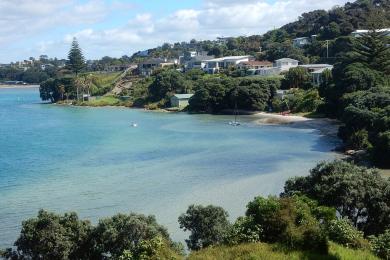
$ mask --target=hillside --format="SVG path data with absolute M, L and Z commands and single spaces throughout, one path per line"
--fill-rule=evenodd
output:
M 288 260 L 309 259 L 314 259 L 333 260 L 337 259 L 344 260 L 374 260 L 379 258 L 366 251 L 349 249 L 333 243 L 330 244 L 329 255 L 321 255 L 316 253 L 304 251 L 291 251 L 278 248 L 277 246 L 263 243 L 253 243 L 251 244 L 246 244 L 230 247 L 222 246 L 210 248 L 191 253 L 187 260 L 244 260 L 255 259 L 280 260 L 284 259 Z

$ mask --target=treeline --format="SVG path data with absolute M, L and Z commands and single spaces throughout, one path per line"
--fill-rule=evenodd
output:
M 185 51 L 191 50 L 204 51 L 217 57 L 233 55 L 252 55 L 260 59 L 266 59 L 271 61 L 286 57 L 296 59 L 303 63 L 314 63 L 319 62 L 334 63 L 339 53 L 343 51 L 343 42 L 349 39 L 352 31 L 359 29 L 371 29 L 386 28 L 390 27 L 390 5 L 388 0 L 359 0 L 351 3 L 349 2 L 342 6 L 337 6 L 328 11 L 322 10 L 317 10 L 303 14 L 299 17 L 298 21 L 287 24 L 278 29 L 272 30 L 262 35 L 255 35 L 247 37 L 230 37 L 223 41 L 198 41 L 194 39 L 189 42 L 185 42 L 170 44 L 165 44 L 156 48 L 148 50 L 149 57 L 158 57 L 177 58 Z M 310 37 L 316 35 L 311 44 L 301 48 L 295 48 L 292 44 L 292 40 L 297 37 Z M 135 54 L 131 58 L 135 60 L 143 58 Z M 329 47 L 327 53 L 327 43 Z
M 22 81 L 28 83 L 33 83 L 37 84 L 42 82 L 50 78 L 51 77 L 55 77 L 56 75 L 56 69 L 52 68 L 53 67 L 48 67 L 48 69 L 42 70 L 41 68 L 35 67 L 29 68 L 26 70 L 20 69 L 13 67 L 4 67 L 0 68 L 0 81 Z
M 372 160 L 379 166 L 390 167 L 390 58 L 389 37 L 377 32 L 373 31 L 359 38 L 354 39 L 349 46 L 348 51 L 344 53 L 336 64 L 331 74 L 324 75 L 326 79 L 319 89 L 320 94 L 324 99 L 325 104 L 318 109 L 330 117 L 338 117 L 344 124 L 339 131 L 339 136 L 345 141 L 347 148 L 354 149 L 364 149 L 368 150 Z
M 390 259 L 390 179 L 384 180 L 376 170 L 368 169 L 341 160 L 317 165 L 307 177 L 299 177 L 288 180 L 280 197 L 272 196 L 267 198 L 257 197 L 248 203 L 245 215 L 231 223 L 228 219 L 228 214 L 223 208 L 216 206 L 191 205 L 178 219 L 181 228 L 191 233 L 185 243 L 191 251 L 197 251 L 204 248 L 221 245 L 229 246 L 260 242 L 281 245 L 284 250 L 301 250 L 314 252 L 318 255 L 327 256 L 329 240 L 348 248 L 370 250 L 382 259 Z M 76 213 L 69 213 L 59 215 L 41 210 L 36 217 L 24 221 L 20 235 L 15 244 L 15 248 L 3 251 L 2 256 L 7 259 L 161 259 L 183 259 L 183 246 L 171 240 L 166 229 L 157 223 L 154 217 L 132 213 L 128 214 L 120 214 L 100 220 L 97 225 L 93 225 L 88 221 L 79 219 Z

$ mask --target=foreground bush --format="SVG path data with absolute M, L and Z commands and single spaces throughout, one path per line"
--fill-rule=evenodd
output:
M 388 229 L 383 233 L 376 237 L 371 237 L 371 242 L 372 250 L 375 254 L 384 259 L 390 259 L 390 229 Z
M 328 245 L 326 235 L 321 226 L 321 222 L 326 221 L 329 217 L 322 217 L 321 214 L 316 215 L 310 204 L 306 203 L 305 200 L 298 197 L 284 198 L 269 197 L 270 198 L 257 197 L 247 205 L 246 216 L 253 219 L 253 223 L 261 227 L 260 236 L 261 242 L 280 243 L 290 248 L 299 249 L 308 249 L 323 253 L 327 253 Z M 322 219 L 317 219 L 318 216 Z
M 171 241 L 165 228 L 157 223 L 154 216 L 148 216 L 132 213 L 128 215 L 124 214 L 118 214 L 112 217 L 101 220 L 97 226 L 92 226 L 89 221 L 84 221 L 79 219 L 76 213 L 67 213 L 63 215 L 59 215 L 41 210 L 36 218 L 32 218 L 23 222 L 20 236 L 15 243 L 16 249 L 8 249 L 1 255 L 6 259 L 48 259 L 52 260 L 75 259 L 117 259 L 123 255 L 132 257 L 131 259 L 142 259 L 142 256 L 155 256 L 160 254 L 176 256 L 180 253 L 178 247 Z
M 223 208 L 210 205 L 205 207 L 200 205 L 191 205 L 184 214 L 181 215 L 178 220 L 181 228 L 185 231 L 190 231 L 191 233 L 189 237 L 186 241 L 188 248 L 192 250 L 197 250 L 213 245 L 219 244 L 223 242 L 226 235 L 229 229 L 230 224 L 228 220 L 227 221 L 228 214 Z
M 349 248 L 368 248 L 369 246 L 368 241 L 364 239 L 363 233 L 355 229 L 347 219 L 335 219 L 330 222 L 327 228 L 327 232 L 330 239 L 335 242 L 339 244 L 343 245 Z
M 358 166 L 344 161 L 328 162 L 319 163 L 315 168 L 310 171 L 310 175 L 306 177 L 298 177 L 291 179 L 286 182 L 282 196 L 290 196 L 294 194 L 303 194 L 317 201 L 322 205 L 335 207 L 341 216 L 349 219 L 355 227 L 363 231 L 365 235 L 378 234 L 382 233 L 390 223 L 390 181 L 382 178 L 377 170 Z

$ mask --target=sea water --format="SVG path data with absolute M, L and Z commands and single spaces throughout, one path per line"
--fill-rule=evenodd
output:
M 98 219 L 116 214 L 134 212 L 155 215 L 159 223 L 165 225 L 174 239 L 181 242 L 187 235 L 180 231 L 177 218 L 191 204 L 212 204 L 222 206 L 229 212 L 231 220 L 244 213 L 246 204 L 256 196 L 278 195 L 282 190 L 284 183 L 289 177 L 307 175 L 309 170 L 319 161 L 333 159 L 336 155 L 330 151 L 338 141 L 335 137 L 324 136 L 316 129 L 287 126 L 258 125 L 248 122 L 234 128 L 227 123 L 232 119 L 228 116 L 194 115 L 182 113 L 161 113 L 125 108 L 93 108 L 52 105 L 41 103 L 38 89 L 0 89 L 0 248 L 10 247 L 19 234 L 22 220 L 35 216 L 40 208 L 60 213 L 74 211 L 95 223 Z M 137 127 L 131 127 L 132 122 L 137 123 Z

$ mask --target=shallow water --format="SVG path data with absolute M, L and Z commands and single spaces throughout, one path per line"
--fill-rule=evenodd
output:
M 121 212 L 136 212 L 156 215 L 158 222 L 167 226 L 174 239 L 181 240 L 186 236 L 178 228 L 177 218 L 191 203 L 214 204 L 222 206 L 229 211 L 232 219 L 244 213 L 246 203 L 257 195 L 278 194 L 289 177 L 308 174 L 308 170 L 321 160 L 332 160 L 336 155 L 330 151 L 338 141 L 333 137 L 321 136 L 319 131 L 286 126 L 257 126 L 248 122 L 239 127 L 231 127 L 226 123 L 231 119 L 226 116 L 196 115 L 148 112 L 122 108 L 98 108 L 72 107 L 40 104 L 38 89 L 0 89 L 0 248 L 10 246 L 17 237 L 22 220 L 36 215 L 38 210 L 42 208 L 58 212 L 75 211 L 82 217 L 95 221 L 99 218 Z M 138 122 L 138 128 L 130 127 L 130 122 Z

